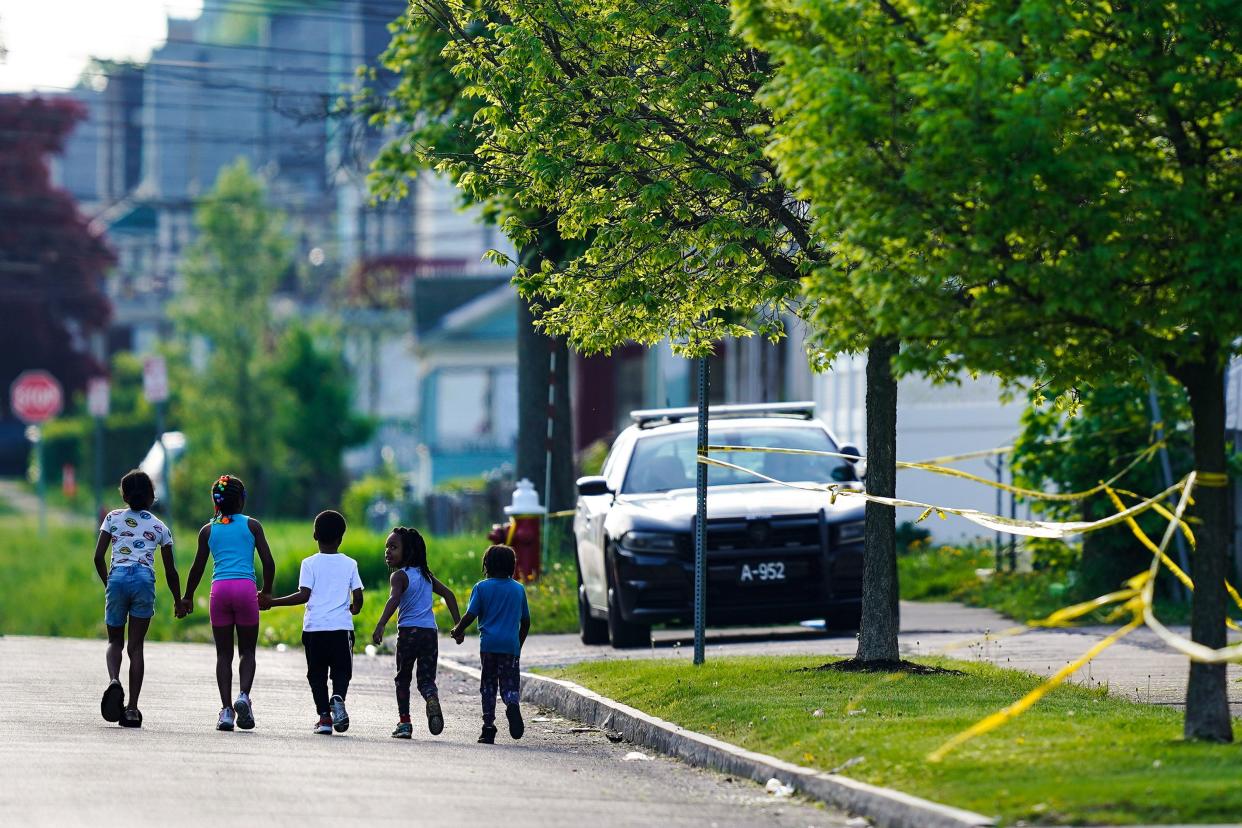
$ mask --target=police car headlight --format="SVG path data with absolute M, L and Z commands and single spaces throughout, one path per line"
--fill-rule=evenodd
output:
M 622 547 L 635 552 L 671 554 L 677 552 L 677 539 L 674 535 L 665 533 L 642 531 L 632 531 L 625 534 L 621 540 Z

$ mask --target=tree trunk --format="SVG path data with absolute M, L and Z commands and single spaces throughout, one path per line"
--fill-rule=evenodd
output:
M 862 615 L 856 660 L 860 662 L 899 661 L 898 639 L 899 614 L 895 532 L 895 509 L 868 501 L 865 508 L 865 526 Z M 892 371 L 892 359 L 898 352 L 898 341 L 877 337 L 870 345 L 866 367 L 867 493 L 887 497 L 895 497 L 896 451 L 897 384 Z
M 551 337 L 535 329 L 529 303 L 520 299 L 518 337 L 519 426 L 517 460 L 517 475 L 531 479 L 539 493 L 541 500 L 552 512 L 572 507 L 575 502 L 572 428 L 569 394 L 569 350 L 564 338 Z M 552 443 L 552 485 L 550 498 L 545 488 L 550 367 L 553 354 L 555 363 Z
M 1226 644 L 1226 597 L 1225 582 L 1229 530 L 1228 488 L 1220 486 L 1199 486 L 1194 493 L 1194 514 L 1202 522 L 1197 528 L 1197 546 L 1193 556 L 1191 573 L 1195 586 L 1192 608 L 1191 636 L 1194 642 L 1217 649 Z M 1224 376 L 1222 364 L 1211 355 L 1202 363 L 1179 366 L 1176 375 L 1187 389 L 1193 418 L 1195 470 L 1201 473 L 1223 475 L 1226 469 Z M 1225 742 L 1233 741 L 1228 703 L 1225 665 L 1191 662 L 1184 727 L 1185 738 Z

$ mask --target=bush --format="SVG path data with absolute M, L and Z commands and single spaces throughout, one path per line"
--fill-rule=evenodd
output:
M 351 525 L 361 527 L 368 526 L 368 510 L 378 501 L 398 502 L 404 498 L 404 482 L 393 463 L 386 463 L 379 472 L 362 477 L 348 486 L 341 498 L 341 511 Z

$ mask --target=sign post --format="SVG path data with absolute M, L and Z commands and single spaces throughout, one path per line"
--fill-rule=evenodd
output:
M 708 467 L 703 461 L 708 455 L 708 357 L 699 358 L 697 455 L 696 472 L 696 506 L 694 574 L 694 647 L 693 664 L 702 665 L 705 659 L 705 595 L 706 557 L 707 485 Z
M 40 424 L 58 415 L 63 408 L 63 393 L 60 383 L 48 372 L 40 370 L 32 370 L 21 373 L 10 386 L 10 399 L 12 412 L 18 419 L 27 424 L 26 436 L 35 445 L 36 453 L 37 482 L 39 501 L 39 535 L 46 535 L 46 473 L 42 434 Z
M 108 416 L 110 407 L 110 383 L 106 377 L 95 377 L 88 382 L 87 395 L 87 408 L 94 421 L 94 468 L 93 483 L 96 519 L 101 519 L 103 510 L 103 472 L 105 464 L 104 459 L 104 419 Z
M 165 521 L 171 527 L 173 523 L 173 505 L 168 448 L 164 439 L 165 430 L 166 404 L 169 396 L 166 363 L 163 356 L 153 355 L 145 358 L 143 365 L 143 389 L 146 400 L 156 406 L 157 422 L 157 440 L 161 446 L 164 499 L 162 504 Z

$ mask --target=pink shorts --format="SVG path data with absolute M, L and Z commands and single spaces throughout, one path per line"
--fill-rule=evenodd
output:
M 256 585 L 251 579 L 229 579 L 211 582 L 209 617 L 212 626 L 257 626 L 260 622 Z

